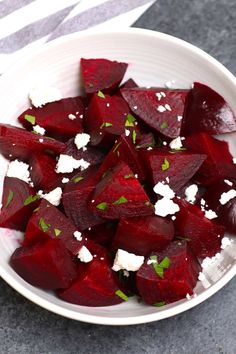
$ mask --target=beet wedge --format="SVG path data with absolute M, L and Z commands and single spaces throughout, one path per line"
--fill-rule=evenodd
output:
M 128 64 L 120 62 L 107 60 L 108 59 L 89 59 L 81 58 L 80 65 L 81 63 L 81 71 L 83 79 L 86 94 L 94 93 L 98 91 L 111 92 L 115 90 L 118 86 L 122 80 L 128 66 Z
M 27 183 L 17 178 L 9 177 L 6 176 L 4 180 L 3 191 L 2 204 L 2 208 L 0 214 L 0 227 L 13 229 L 16 230 L 24 231 L 33 211 L 37 206 L 39 202 L 35 189 L 33 188 Z
M 145 178 L 145 172 L 140 162 L 139 157 L 132 140 L 129 135 L 128 137 L 122 134 L 108 154 L 99 169 L 98 174 L 99 177 L 102 177 L 105 172 L 106 174 L 108 170 L 112 168 L 120 161 L 124 161 L 128 165 L 135 175 L 137 174 L 139 180 L 143 181 Z
M 105 154 L 99 148 L 95 147 L 88 146 L 87 145 L 85 149 L 82 148 L 78 149 L 74 142 L 74 138 L 71 139 L 66 142 L 66 147 L 65 154 L 71 156 L 76 159 L 78 160 L 83 159 L 88 162 L 90 166 L 94 166 L 100 164 L 104 160 L 105 156 Z
M 169 90 L 162 88 L 153 88 L 149 89 L 143 88 L 123 88 L 121 91 L 123 97 L 126 101 L 133 112 L 153 130 L 168 138 L 175 138 L 180 135 L 181 125 L 181 121 L 184 111 L 185 100 L 188 92 L 187 90 Z
M 197 205 L 193 205 L 185 201 L 180 199 L 176 199 L 176 204 L 177 202 L 181 210 L 176 214 L 176 218 L 174 224 L 177 236 L 182 239 L 186 239 L 190 247 L 195 255 L 200 258 L 209 257 L 213 256 L 220 251 L 221 245 L 221 240 L 224 236 L 225 228 L 212 220 L 210 220 L 204 216 L 204 212 L 201 211 Z
M 207 186 L 219 179 L 226 178 L 234 178 L 236 175 L 236 165 L 233 165 L 233 160 L 232 156 L 229 151 L 228 142 L 218 140 L 212 137 L 205 133 L 199 133 L 186 138 L 184 141 L 184 145 L 193 152 L 201 154 L 206 154 L 207 156 L 206 160 L 203 163 L 194 177 L 195 180 L 203 185 Z
M 56 239 L 60 240 L 65 247 L 73 254 L 77 254 L 83 245 L 83 239 L 77 240 L 74 234 L 77 229 L 75 225 L 60 211 L 50 203 L 43 199 L 39 205 L 39 206 L 34 212 L 28 223 L 26 230 L 25 237 L 23 243 L 24 246 L 30 246 L 42 241 L 46 241 L 50 239 Z
M 34 153 L 45 153 L 58 154 L 62 153 L 65 149 L 65 144 L 56 140 L 38 135 L 27 131 L 23 129 L 6 124 L 0 124 L 0 151 L 3 155 L 5 157 L 10 160 L 19 159 L 22 161 L 27 161 L 31 158 Z
M 137 286 L 139 293 L 145 302 L 151 305 L 157 306 L 161 306 L 165 304 L 174 302 L 186 297 L 187 294 L 192 295 L 193 291 L 198 279 L 198 275 L 201 268 L 197 259 L 188 247 L 187 242 L 173 242 L 164 250 L 160 252 L 153 252 L 148 258 L 139 270 L 136 277 L 137 281 Z
M 129 110 L 127 103 L 121 97 L 117 96 L 113 96 L 105 95 L 102 93 L 97 93 L 99 94 L 94 94 L 91 100 L 86 113 L 85 124 L 86 129 L 90 135 L 91 139 L 91 144 L 96 145 L 100 144 L 106 147 L 110 147 L 119 136 L 124 132 L 125 123 Z
M 189 181 L 192 177 L 198 170 L 201 165 L 206 158 L 206 155 L 202 154 L 197 154 L 187 151 L 174 151 L 168 150 L 164 148 L 155 148 L 151 150 L 143 149 L 139 151 L 140 156 L 147 170 L 147 178 L 150 184 L 153 186 L 159 182 L 166 181 L 166 178 L 169 178 L 168 183 L 171 188 L 176 192 Z
M 46 134 L 56 139 L 60 140 L 65 141 L 69 138 L 74 136 L 78 133 L 83 132 L 82 124 L 82 120 L 84 113 L 84 106 L 82 101 L 80 97 L 70 97 L 54 102 L 48 103 L 42 107 L 32 107 L 23 112 L 18 118 L 19 122 L 27 129 L 31 131 L 34 125 L 38 125 L 42 127 L 46 130 Z
M 109 222 L 109 221 L 104 223 L 90 228 L 84 231 L 84 236 L 90 240 L 94 241 L 95 243 L 108 248 L 112 242 L 114 238 L 116 230 L 117 224 L 114 222 Z
M 105 221 L 99 216 L 91 212 L 90 205 L 91 196 L 95 188 L 97 181 L 96 173 L 97 171 L 97 167 L 93 166 L 81 172 L 74 176 L 71 180 L 66 186 L 64 191 L 62 200 L 64 209 L 66 214 L 73 222 L 78 228 L 81 231 L 93 226 L 103 223 Z
M 68 251 L 59 240 L 52 239 L 45 242 L 36 244 L 28 247 L 21 247 L 15 250 L 10 259 L 10 263 L 14 270 L 25 280 L 32 285 L 38 287 L 49 290 L 53 290 L 63 288 L 67 288 L 76 277 L 77 273 L 76 267 Z
M 154 213 L 153 207 L 147 195 L 138 180 L 133 174 L 132 170 L 122 161 L 107 173 L 97 185 L 92 199 L 91 205 L 93 212 L 102 217 L 110 219 L 116 219 L 122 217 L 130 217 L 150 215 Z
M 112 249 L 123 249 L 128 252 L 133 253 L 137 255 L 145 256 L 149 255 L 153 251 L 160 251 L 166 248 L 171 241 L 174 237 L 174 228 L 173 224 L 171 220 L 166 219 L 156 216 L 144 216 L 146 217 L 132 218 L 121 218 L 112 244 Z
M 109 306 L 121 303 L 123 300 L 117 293 L 118 289 L 120 292 L 121 286 L 119 282 L 118 278 L 115 273 L 111 270 L 111 266 L 106 258 L 101 260 L 97 257 L 90 262 L 86 264 L 81 264 L 78 268 L 78 277 L 68 289 L 58 291 L 58 296 L 64 300 L 68 302 L 84 306 Z
M 230 133 L 231 132 L 236 131 L 236 118 L 230 107 L 223 97 L 218 93 L 209 87 L 205 85 L 198 82 L 195 82 L 192 89 L 189 92 L 186 99 L 186 104 L 182 126 L 182 135 L 187 136 L 196 133 L 205 132 L 211 135 L 216 134 Z

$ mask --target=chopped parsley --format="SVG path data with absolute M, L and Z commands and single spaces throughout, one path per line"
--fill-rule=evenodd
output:
M 155 261 L 152 265 L 156 273 L 159 277 L 164 278 L 164 269 L 167 269 L 170 265 L 170 259 L 168 257 L 164 257 L 162 261 L 159 264 L 157 261 L 157 255 L 156 257 L 155 255 L 150 257 L 151 260 Z
M 168 126 L 167 122 L 163 122 L 160 126 L 161 129 L 166 129 Z
M 40 198 L 39 195 L 33 195 L 35 196 L 31 195 L 29 197 L 25 199 L 24 204 L 24 206 L 26 206 L 34 202 Z
M 186 151 L 187 149 L 182 147 L 181 148 L 177 148 L 173 150 L 172 150 L 168 152 L 173 154 L 180 151 Z
M 39 221 L 39 225 L 41 228 L 43 232 L 47 232 L 51 226 L 50 224 L 47 224 L 43 218 L 40 218 Z
M 123 204 L 128 202 L 128 200 L 123 196 L 122 195 L 119 199 L 114 202 L 113 201 L 113 205 L 118 205 Z
M 24 119 L 33 125 L 35 125 L 36 119 L 36 117 L 31 115 L 26 114 L 24 117 Z
M 161 307 L 167 304 L 166 303 L 165 301 L 161 301 L 152 305 L 156 307 Z
M 187 242 L 191 241 L 191 238 L 187 237 L 182 237 L 178 236 L 177 239 L 182 240 L 189 241 Z
M 122 292 L 122 291 L 118 289 L 118 290 L 114 293 L 122 299 L 122 300 L 127 301 L 129 300 L 129 297 Z
M 106 210 L 107 206 L 107 203 L 105 202 L 103 202 L 99 204 L 96 206 L 97 209 L 102 210 Z
M 124 178 L 124 179 L 128 179 L 134 177 L 134 174 L 127 174 L 129 175 L 125 175 Z
M 61 230 L 56 228 L 55 227 L 54 232 L 55 236 L 57 237 L 61 234 Z
M 137 143 L 136 142 L 136 140 L 137 134 L 135 130 L 133 130 L 132 135 L 133 144 Z
M 170 165 L 169 161 L 165 158 L 164 161 L 161 166 L 163 172 L 164 171 L 165 171 L 169 169 Z
M 73 182 L 76 183 L 77 183 L 84 179 L 84 177 L 79 176 L 74 178 L 73 177 Z
M 128 114 L 126 118 L 125 125 L 127 127 L 134 127 L 134 123 L 136 120 L 134 116 L 130 114 Z
M 7 208 L 10 204 L 13 199 L 14 195 L 14 192 L 11 190 L 9 190 L 9 191 L 6 204 L 5 203 L 5 208 Z
M 104 100 L 105 96 L 102 91 L 98 91 L 97 95 L 99 96 L 97 97 L 103 98 Z
M 120 142 L 114 147 L 113 152 L 113 153 L 118 149 L 122 142 Z
M 100 127 L 101 130 L 103 127 L 108 127 L 113 126 L 113 124 L 109 122 L 104 122 Z

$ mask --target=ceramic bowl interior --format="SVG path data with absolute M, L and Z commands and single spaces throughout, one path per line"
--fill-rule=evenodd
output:
M 173 87 L 180 88 L 189 88 L 193 81 L 199 81 L 207 84 L 224 96 L 236 114 L 236 78 L 213 58 L 197 48 L 183 41 L 161 33 L 138 29 L 132 29 L 121 32 L 103 33 L 78 33 L 61 38 L 44 46 L 32 54 L 29 49 L 27 56 L 13 66 L 0 78 L 0 121 L 6 123 L 17 125 L 16 117 L 29 106 L 28 95 L 30 89 L 36 85 L 41 84 L 58 87 L 62 92 L 64 97 L 76 95 L 81 92 L 81 86 L 79 62 L 81 57 L 90 58 L 102 57 L 115 60 L 129 62 L 129 67 L 125 78 L 133 77 L 139 85 L 148 86 L 162 86 L 168 81 L 173 80 Z M 108 307 L 93 308 L 74 305 L 62 301 L 53 294 L 31 286 L 18 276 L 8 264 L 10 255 L 19 244 L 19 239 L 23 236 L 18 232 L 0 229 L 0 275 L 14 288 L 30 300 L 47 309 L 61 315 L 74 319 L 92 323 L 112 325 L 123 325 L 143 323 L 158 320 L 175 315 L 196 305 L 208 298 L 228 282 L 236 273 L 236 246 L 235 242 L 221 252 L 220 258 L 205 271 L 206 281 L 198 283 L 195 290 L 197 296 L 189 300 L 185 299 L 161 308 L 157 308 L 138 303 L 135 299 L 119 305 Z M 0 195 L 2 191 L 2 185 L 8 162 L 0 156 Z M 226 137 L 230 144 L 231 153 L 236 157 L 236 144 L 235 133 Z

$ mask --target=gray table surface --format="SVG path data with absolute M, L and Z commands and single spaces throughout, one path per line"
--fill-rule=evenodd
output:
M 149 353 L 172 354 L 216 354 L 236 354 L 236 280 L 235 278 L 215 295 L 197 307 L 175 317 L 158 322 L 128 327 L 108 327 L 81 323 L 60 317 L 45 310 L 33 304 L 18 294 L 0 279 L 0 354 L 12 353 L 23 354 L 68 354 L 78 353 L 129 354 Z M 236 0 L 158 0 L 138 21 L 134 26 L 156 30 L 171 34 L 186 40 L 209 52 L 227 66 L 236 75 Z

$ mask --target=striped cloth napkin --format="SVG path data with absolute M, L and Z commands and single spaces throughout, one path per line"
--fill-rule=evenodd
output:
M 156 1 L 154 0 L 56 0 L 52 1 L 48 0 L 0 0 L 0 73 L 3 73 L 15 61 L 25 54 L 29 47 L 33 50 L 44 43 L 63 35 L 83 30 L 112 30 L 129 27 Z

